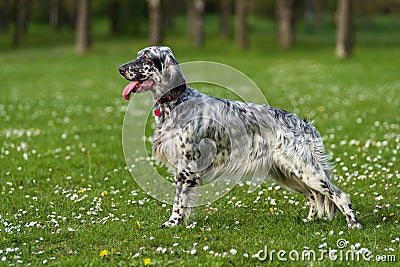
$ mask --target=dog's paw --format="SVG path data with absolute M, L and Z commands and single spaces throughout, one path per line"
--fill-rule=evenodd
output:
M 171 220 L 168 220 L 166 221 L 162 224 L 160 228 L 169 228 L 177 226 L 177 223 L 175 221 Z
M 362 225 L 358 222 L 352 222 L 354 223 L 349 223 L 348 226 L 348 228 L 353 229 L 362 229 Z

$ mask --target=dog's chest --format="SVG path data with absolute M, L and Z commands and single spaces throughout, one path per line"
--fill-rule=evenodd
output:
M 160 116 L 155 116 L 156 120 L 156 127 L 153 138 L 153 145 L 152 149 L 154 158 L 167 164 L 171 162 L 172 158 L 177 158 L 176 152 L 176 148 L 179 143 L 179 136 L 182 135 L 181 131 L 175 127 L 171 127 L 169 121 L 169 116 L 170 109 L 166 109 L 164 110 L 160 110 Z
M 155 105 L 153 111 L 153 112 L 157 126 L 162 125 L 163 125 L 166 119 L 170 114 L 171 109 L 170 108 L 169 106 L 165 105 Z

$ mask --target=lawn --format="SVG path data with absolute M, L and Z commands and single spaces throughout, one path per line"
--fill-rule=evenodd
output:
M 400 261 L 400 202 L 399 198 L 400 176 L 399 168 L 400 138 L 400 54 L 399 39 L 392 40 L 384 35 L 382 44 L 367 34 L 360 37 L 353 58 L 343 61 L 335 60 L 333 43 L 300 36 L 294 50 L 285 52 L 278 49 L 272 37 L 253 36 L 251 51 L 238 51 L 230 41 L 209 39 L 204 48 L 195 51 L 185 38 L 177 36 L 166 40 L 180 62 L 199 60 L 222 62 L 244 72 L 258 85 L 271 105 L 294 112 L 314 122 L 324 140 L 326 148 L 335 164 L 335 183 L 350 196 L 364 229 L 348 230 L 342 214 L 329 221 L 320 219 L 305 224 L 308 208 L 303 197 L 268 181 L 251 194 L 246 183 L 240 183 L 228 194 L 209 205 L 196 208 L 188 225 L 170 229 L 158 229 L 170 213 L 172 206 L 161 203 L 144 193 L 131 176 L 124 160 L 121 137 L 124 115 L 129 103 L 120 96 L 127 82 L 120 77 L 117 70 L 119 65 L 135 57 L 136 52 L 147 44 L 144 39 L 98 40 L 88 55 L 76 55 L 71 45 L 0 50 L 0 200 L 0 266 L 33 265 L 152 266 L 254 266 L 266 264 L 277 266 L 285 260 L 303 266 L 339 266 L 365 264 L 378 267 L 385 261 Z M 213 95 L 226 96 L 226 91 L 208 90 Z M 337 258 L 327 255 L 335 249 Z M 198 86 L 200 90 L 207 90 L 203 84 Z

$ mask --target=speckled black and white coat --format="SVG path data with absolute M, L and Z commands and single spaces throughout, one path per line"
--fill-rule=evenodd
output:
M 217 98 L 203 94 L 188 86 L 180 68 L 169 47 L 149 47 L 140 51 L 136 59 L 121 66 L 119 70 L 122 76 L 131 82 L 124 91 L 124 98 L 129 99 L 129 94 L 149 91 L 153 94 L 156 125 L 153 141 L 153 153 L 155 158 L 167 164 L 175 174 L 176 193 L 171 217 L 162 226 L 169 227 L 178 225 L 189 217 L 191 207 L 196 198 L 193 188 L 200 185 L 202 180 L 210 180 L 222 174 L 245 176 L 253 175 L 262 176 L 271 175 L 279 184 L 303 194 L 310 204 L 309 221 L 316 214 L 320 217 L 325 215 L 329 218 L 333 217 L 338 209 L 345 215 L 349 228 L 361 227 L 350 203 L 349 196 L 334 185 L 330 177 L 332 167 L 325 152 L 323 143 L 316 129 L 308 122 L 291 113 L 266 105 L 260 105 Z

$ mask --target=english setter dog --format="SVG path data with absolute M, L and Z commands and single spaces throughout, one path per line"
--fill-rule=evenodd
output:
M 184 76 L 178 63 L 169 47 L 152 46 L 139 51 L 136 59 L 123 65 L 119 69 L 120 74 L 130 82 L 123 91 L 123 97 L 128 101 L 132 93 L 151 92 L 154 100 L 154 112 L 156 127 L 153 139 L 153 157 L 167 164 L 174 173 L 176 192 L 171 216 L 161 227 L 172 227 L 186 221 L 190 215 L 192 201 L 196 198 L 194 188 L 201 185 L 201 181 L 207 177 L 216 177 L 220 175 L 271 175 L 279 184 L 303 194 L 309 203 L 310 209 L 307 219 L 310 220 L 316 214 L 320 217 L 325 215 L 329 218 L 333 217 L 338 209 L 343 213 L 350 228 L 362 228 L 350 203 L 349 196 L 334 185 L 331 179 L 331 165 L 318 132 L 310 123 L 289 112 L 269 106 L 217 98 L 200 93 L 186 84 Z M 208 145 L 212 148 L 208 150 L 203 147 Z

